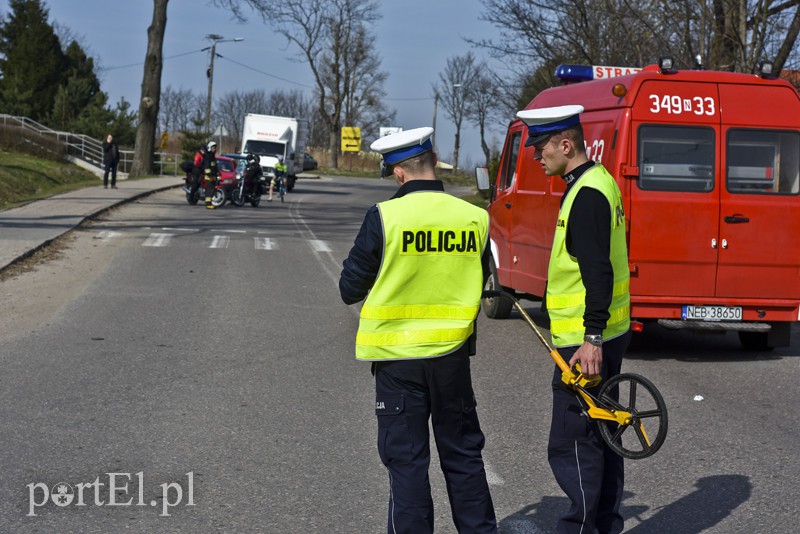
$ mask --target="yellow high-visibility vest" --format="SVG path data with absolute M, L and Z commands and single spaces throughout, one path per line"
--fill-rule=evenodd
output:
M 548 271 L 546 306 L 550 316 L 552 344 L 557 347 L 573 346 L 582 344 L 585 331 L 584 321 L 586 289 L 582 280 L 577 259 L 569 254 L 566 247 L 566 238 L 570 212 L 578 192 L 586 186 L 600 191 L 608 200 L 611 211 L 611 227 L 610 258 L 613 270 L 614 282 L 611 305 L 609 309 L 610 317 L 602 334 L 605 341 L 627 332 L 630 326 L 629 274 L 624 209 L 620 191 L 613 178 L 602 165 L 597 164 L 582 175 L 566 196 L 559 211 Z
M 479 309 L 483 283 L 481 258 L 488 238 L 488 212 L 443 192 L 433 191 L 419 191 L 378 204 L 383 229 L 384 247 L 382 263 L 375 282 L 361 310 L 359 328 L 356 338 L 356 358 L 360 360 L 396 360 L 437 357 L 451 353 L 462 345 L 472 333 Z

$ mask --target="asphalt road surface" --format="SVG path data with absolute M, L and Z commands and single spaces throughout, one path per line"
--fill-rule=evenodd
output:
M 373 384 L 368 365 L 354 361 L 353 348 L 358 309 L 341 304 L 337 277 L 367 208 L 395 191 L 390 181 L 333 178 L 301 181 L 285 202 L 212 210 L 187 205 L 179 189 L 156 194 L 120 208 L 75 232 L 60 255 L 38 269 L 0 282 L 6 317 L 0 326 L 0 532 L 187 532 L 384 533 L 389 481 L 377 455 Z M 733 335 L 702 337 L 652 328 L 636 338 L 623 369 L 646 376 L 658 386 L 669 406 L 670 432 L 662 449 L 652 458 L 628 462 L 623 512 L 628 533 L 796 533 L 800 505 L 798 448 L 800 333 L 795 329 L 792 347 L 767 353 L 745 352 Z M 501 534 L 549 533 L 568 503 L 550 474 L 545 452 L 549 425 L 551 360 L 516 312 L 508 320 L 494 321 L 480 315 L 478 353 L 472 361 L 479 414 L 487 440 L 485 458 Z M 431 469 L 438 532 L 455 532 L 436 458 Z M 541 321 L 537 302 L 525 301 L 526 309 Z

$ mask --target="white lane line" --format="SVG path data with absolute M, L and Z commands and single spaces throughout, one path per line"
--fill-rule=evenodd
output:
M 217 235 L 219 236 L 214 236 L 209 248 L 227 248 L 229 244 L 230 240 L 230 236 L 221 235 L 223 236 Z
M 200 230 L 201 229 L 193 228 L 180 228 L 162 227 L 161 229 L 165 231 L 176 231 L 195 232 L 199 232 Z
M 487 481 L 489 485 L 499 486 L 500 485 L 504 485 L 504 480 L 497 474 L 493 470 L 484 458 L 484 466 L 486 474 Z
M 151 233 L 141 246 L 154 247 L 164 247 L 168 246 L 170 241 L 174 234 L 160 233 Z
M 332 249 L 325 241 L 313 239 L 308 242 L 314 250 L 318 252 L 332 252 Z
M 254 237 L 255 247 L 256 250 L 275 250 L 279 248 L 278 243 L 274 239 L 270 238 L 264 238 Z
M 212 232 L 224 232 L 231 233 L 244 234 L 248 231 L 244 230 L 224 229 L 218 229 L 216 230 L 212 230 Z

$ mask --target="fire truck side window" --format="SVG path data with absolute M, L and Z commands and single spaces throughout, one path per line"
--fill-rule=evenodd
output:
M 714 190 L 715 134 L 713 129 L 704 127 L 683 127 L 652 125 L 644 125 L 639 128 L 638 149 L 639 187 L 644 190 L 696 192 L 708 192 Z
M 503 159 L 506 163 L 502 170 L 500 186 L 500 189 L 507 189 L 512 185 L 516 174 L 517 163 L 519 155 L 521 142 L 522 132 L 518 131 L 512 134 L 506 147 L 506 153 Z
M 727 162 L 726 186 L 731 193 L 750 194 L 790 194 L 797 195 L 800 191 L 800 134 L 796 131 L 780 131 L 733 129 L 728 132 L 726 152 Z

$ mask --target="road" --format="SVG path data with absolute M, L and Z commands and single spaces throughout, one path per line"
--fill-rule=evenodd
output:
M 5 311 L 0 322 L 0 532 L 186 532 L 383 533 L 389 482 L 377 455 L 372 382 L 368 365 L 354 361 L 353 346 L 359 308 L 342 305 L 337 286 L 339 271 L 368 206 L 393 194 L 391 181 L 329 178 L 301 181 L 286 202 L 211 211 L 187 205 L 179 189 L 156 194 L 119 208 L 74 232 L 55 257 L 37 269 L 0 282 Z M 637 337 L 623 369 L 647 376 L 659 387 L 669 407 L 670 432 L 662 449 L 652 458 L 628 462 L 623 512 L 629 533 L 796 533 L 800 465 L 793 455 L 798 439 L 798 389 L 794 381 L 800 370 L 800 333 L 794 332 L 792 347 L 762 354 L 744 351 L 732 335 L 704 337 L 653 329 Z M 479 413 L 487 441 L 485 458 L 501 534 L 548 534 L 567 502 L 552 478 L 546 458 L 552 362 L 516 312 L 508 320 L 494 321 L 480 315 L 478 353 L 472 363 Z M 453 533 L 443 481 L 434 458 L 431 471 L 438 532 Z M 526 308 L 539 321 L 538 303 L 525 301 Z

